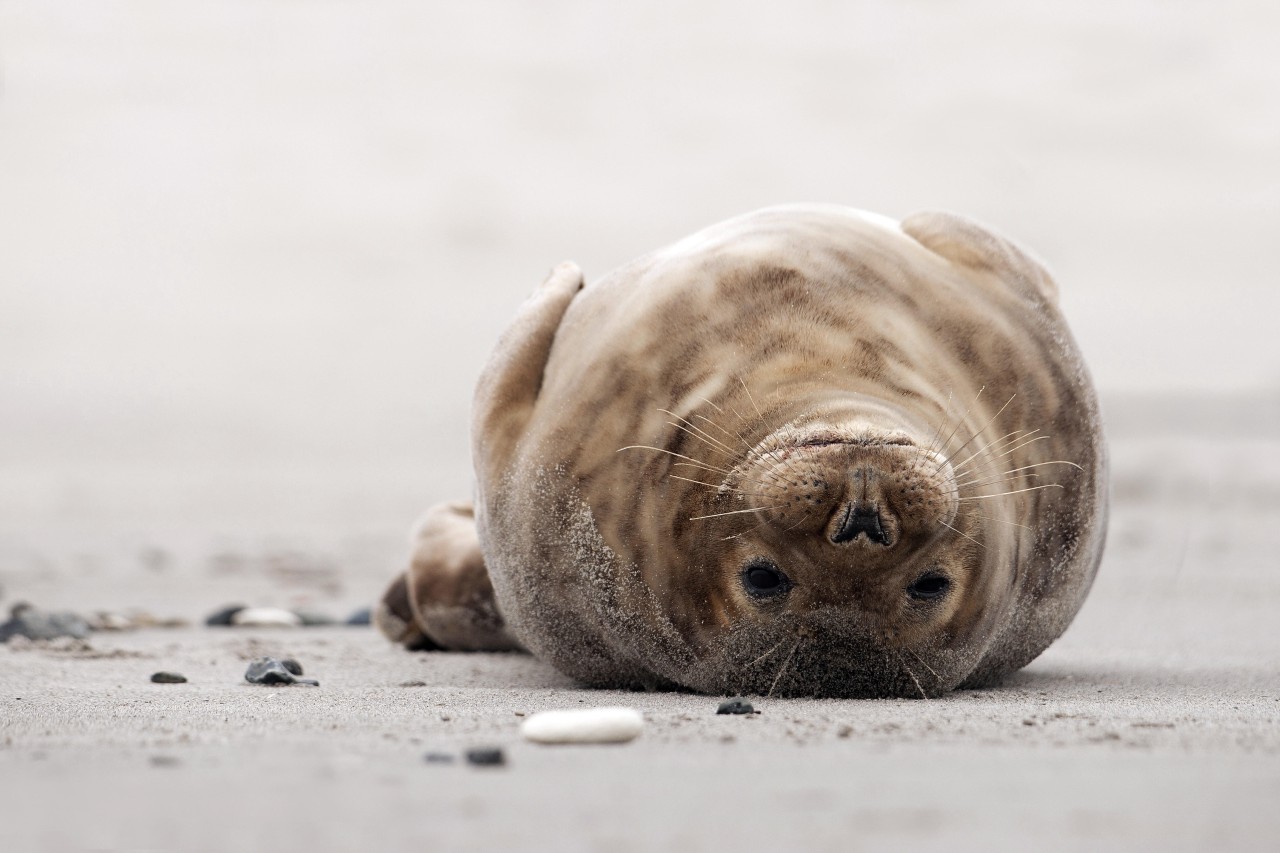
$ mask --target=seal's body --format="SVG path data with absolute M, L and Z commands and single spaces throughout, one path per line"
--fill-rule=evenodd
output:
M 475 510 L 456 504 L 427 514 L 413 566 L 388 592 L 378 617 L 384 631 L 409 645 L 527 649 L 587 684 L 829 696 L 935 695 L 959 686 L 987 683 L 1028 663 L 1063 631 L 1082 603 L 1100 559 L 1106 526 L 1106 460 L 1094 391 L 1056 304 L 1056 287 L 1041 267 L 1011 243 L 961 217 L 927 212 L 895 222 L 841 207 L 768 208 L 709 229 L 584 287 L 576 266 L 562 265 L 521 309 L 483 373 L 474 399 L 473 452 L 478 482 Z

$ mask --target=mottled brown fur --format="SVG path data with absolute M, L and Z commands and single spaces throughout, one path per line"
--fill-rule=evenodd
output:
M 897 225 L 838 207 L 773 208 L 727 222 L 623 268 L 584 289 L 577 268 L 562 265 L 521 310 L 500 343 L 477 388 L 473 429 L 478 544 L 470 555 L 437 547 L 426 535 L 410 573 L 418 612 L 473 604 L 489 579 L 504 624 L 490 627 L 588 684 L 842 696 L 935 695 L 957 686 L 986 683 L 1026 664 L 1062 632 L 1082 602 L 1100 558 L 1106 521 L 1106 461 L 1094 392 L 1056 304 L 1056 287 L 1040 265 L 1011 243 L 971 222 L 948 214 L 918 214 Z M 747 567 L 764 563 L 784 572 L 792 584 L 779 596 L 763 596 L 744 580 Z M 915 593 L 921 578 L 940 576 L 950 585 L 936 600 Z M 466 639 L 444 642 L 419 618 L 419 631 L 451 647 L 480 647 Z

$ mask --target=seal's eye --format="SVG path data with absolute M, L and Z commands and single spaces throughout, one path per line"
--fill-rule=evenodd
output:
M 944 575 L 935 571 L 929 571 L 921 576 L 909 586 L 907 591 L 911 598 L 918 600 L 934 600 L 945 596 L 951 587 L 951 581 Z
M 742 582 L 747 592 L 756 597 L 763 598 L 775 597 L 786 593 L 791 588 L 791 583 L 784 573 L 771 561 L 762 558 L 758 558 L 749 562 L 745 567 L 742 574 Z

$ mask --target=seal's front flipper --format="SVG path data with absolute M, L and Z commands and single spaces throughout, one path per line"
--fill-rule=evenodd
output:
M 558 328 L 572 300 L 583 287 L 582 271 L 574 264 L 567 261 L 556 267 L 540 287 L 521 307 L 495 348 L 479 379 L 474 397 L 472 431 L 473 459 L 481 485 L 499 482 L 503 473 L 508 470 L 540 391 L 544 372 Z
M 471 503 L 456 502 L 432 507 L 420 523 L 414 538 L 414 551 L 409 569 L 391 584 L 375 612 L 375 622 L 385 635 L 411 649 L 494 650 L 516 650 L 521 647 L 507 632 L 496 603 L 477 537 Z

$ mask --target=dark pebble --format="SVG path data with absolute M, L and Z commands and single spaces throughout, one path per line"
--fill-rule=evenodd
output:
M 744 699 L 740 698 L 733 698 L 720 703 L 717 709 L 717 714 L 732 714 L 736 715 L 749 714 L 753 713 L 754 709 L 752 705 Z
M 246 609 L 246 605 L 241 605 L 237 604 L 224 607 L 207 616 L 204 623 L 208 626 L 231 626 L 233 618 L 239 612 Z
M 345 624 L 351 626 L 366 626 L 371 624 L 372 619 L 371 608 L 366 607 L 357 610 L 348 617 Z
M 245 679 L 252 684 L 277 685 L 299 684 L 319 687 L 319 682 L 314 679 L 297 677 L 302 673 L 302 668 L 295 660 L 282 660 L 266 657 L 262 657 L 251 661 L 245 673 Z
M 155 767 L 168 768 L 177 767 L 181 765 L 181 760 L 174 756 L 164 755 L 155 755 L 150 757 L 150 764 Z
M 505 756 L 503 750 L 499 748 L 476 748 L 468 750 L 465 754 L 468 764 L 479 766 L 500 766 L 505 765 Z
M 152 674 L 150 678 L 151 682 L 162 684 L 174 684 L 187 683 L 188 679 L 181 674 L 173 672 L 161 671 Z
M 455 757 L 452 753 L 437 752 L 428 752 L 423 757 L 425 762 L 429 764 L 451 764 L 455 762 Z

